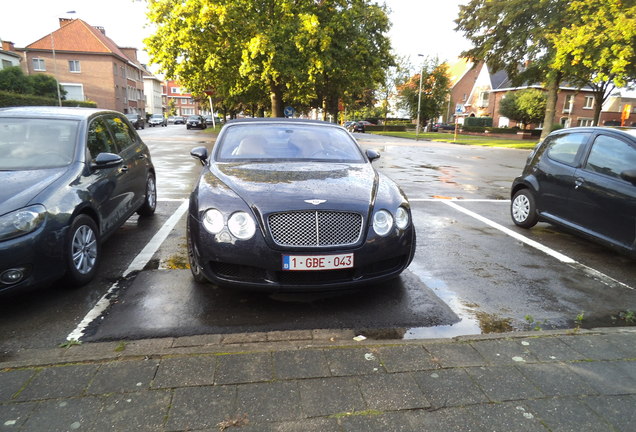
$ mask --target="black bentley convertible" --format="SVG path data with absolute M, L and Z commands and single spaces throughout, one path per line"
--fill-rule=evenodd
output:
M 380 155 L 372 150 L 363 151 L 353 137 L 342 127 L 324 122 L 294 119 L 251 119 L 230 122 L 225 125 L 210 153 L 203 147 L 194 148 L 190 153 L 204 165 L 199 180 L 191 194 L 187 228 L 188 251 L 193 277 L 200 282 L 209 281 L 217 285 L 270 290 L 322 290 L 339 289 L 396 278 L 411 262 L 415 249 L 415 235 L 409 203 L 405 195 L 395 183 L 375 169 L 370 163 Z

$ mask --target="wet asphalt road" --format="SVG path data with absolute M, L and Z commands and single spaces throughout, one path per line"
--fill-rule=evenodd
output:
M 190 191 L 200 167 L 188 154 L 192 147 L 211 144 L 212 140 L 206 133 L 172 125 L 167 128 L 148 128 L 139 132 L 150 148 L 157 171 L 159 207 L 152 221 L 139 221 L 134 216 L 104 246 L 105 259 L 95 282 L 77 291 L 58 285 L 0 297 L 0 352 L 30 347 L 52 347 L 66 340 L 109 289 L 118 294 L 108 301 L 109 308 L 81 330 L 82 340 L 113 340 L 197 334 L 306 329 L 352 328 L 370 337 L 441 337 L 484 332 L 571 326 L 579 313 L 584 312 L 583 326 L 612 325 L 611 317 L 636 308 L 636 268 L 633 261 L 588 241 L 580 239 L 544 223 L 529 231 L 514 227 L 508 214 L 508 189 L 513 178 L 520 172 L 529 151 L 461 146 L 420 142 L 358 134 L 361 145 L 381 151 L 382 157 L 375 165 L 400 184 L 411 200 L 419 246 L 413 263 L 398 281 L 340 294 L 271 295 L 230 292 L 208 285 L 196 285 L 183 265 L 185 260 L 185 218 L 180 218 L 140 273 L 121 278 L 131 262 L 180 207 Z M 532 239 L 549 249 L 540 250 L 511 235 L 510 231 Z M 573 258 L 575 264 L 565 264 L 549 254 L 552 249 Z M 446 197 L 462 199 L 449 203 Z

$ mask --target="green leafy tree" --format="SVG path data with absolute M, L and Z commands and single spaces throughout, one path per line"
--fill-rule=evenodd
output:
M 422 76 L 422 89 L 420 104 L 420 126 L 428 121 L 434 122 L 445 110 L 450 90 L 450 79 L 448 75 L 448 65 L 444 63 L 439 63 L 438 59 L 426 59 L 421 70 Z M 412 118 L 416 118 L 418 110 L 418 100 L 419 94 L 420 72 L 409 78 L 404 84 L 398 86 L 399 96 L 399 101 L 398 106 L 408 112 Z
M 0 90 L 21 94 L 27 94 L 57 99 L 58 95 L 58 82 L 53 76 L 39 73 L 34 75 L 25 75 L 20 67 L 15 66 L 0 70 Z M 65 99 L 66 92 L 61 86 L 59 87 L 61 99 Z
M 212 88 L 222 106 L 235 107 L 240 103 L 270 108 L 273 116 L 282 116 L 284 103 L 308 104 L 313 100 L 321 100 L 328 109 L 334 107 L 349 83 L 355 91 L 362 86 L 356 81 L 364 77 L 367 81 L 376 82 L 382 77 L 388 51 L 388 39 L 381 33 L 389 28 L 385 11 L 369 0 L 182 0 L 149 0 L 149 20 L 156 25 L 156 32 L 145 41 L 153 62 L 159 64 L 167 77 L 176 77 L 196 95 Z
M 385 123 L 386 125 L 389 110 L 391 109 L 390 102 L 398 96 L 398 87 L 405 83 L 409 79 L 409 75 L 411 67 L 410 63 L 406 57 L 399 57 L 395 57 L 396 65 L 389 67 L 386 73 L 385 80 L 379 87 L 377 90 L 378 98 L 381 102 L 381 106 Z
M 492 71 L 505 70 L 512 79 L 518 82 L 543 82 L 548 92 L 542 137 L 551 131 L 559 86 L 564 74 L 563 70 L 551 67 L 555 58 L 556 51 L 551 39 L 552 35 L 559 33 L 563 27 L 569 26 L 573 18 L 568 12 L 568 5 L 573 0 L 537 0 L 530 3 L 526 0 L 471 0 L 465 5 L 460 6 L 459 17 L 454 21 L 457 25 L 456 30 L 462 31 L 467 39 L 473 44 L 473 48 L 461 53 L 474 62 L 485 61 Z
M 538 123 L 544 119 L 546 107 L 546 97 L 545 92 L 537 89 L 526 89 L 515 92 L 510 92 L 501 101 L 499 107 L 499 113 L 503 116 L 522 124 L 524 130 L 530 123 Z
M 549 37 L 556 50 L 553 66 L 556 69 L 567 70 L 569 75 L 576 76 L 579 82 L 589 85 L 594 89 L 595 103 L 594 122 L 598 124 L 603 103 L 615 88 L 624 86 L 636 78 L 636 2 L 632 0 L 572 0 L 568 7 L 568 13 L 574 21 L 570 26 L 563 27 L 560 32 Z
M 53 76 L 44 74 L 37 74 L 35 75 L 31 75 L 28 77 L 32 90 L 32 94 L 45 97 L 56 98 L 58 97 L 58 82 Z M 67 91 L 60 86 L 60 96 L 62 100 L 65 100 L 66 98 Z
M 0 90 L 14 93 L 25 94 L 31 94 L 32 91 L 31 84 L 28 78 L 18 66 L 14 66 L 0 70 Z
M 377 98 L 373 94 L 376 89 L 384 83 L 386 70 L 396 64 L 390 50 L 390 41 L 386 35 L 391 26 L 386 8 L 368 0 L 323 0 L 316 3 L 316 15 L 323 28 L 324 44 L 320 46 L 319 60 L 323 66 L 316 83 L 317 105 L 322 107 L 324 113 L 329 113 L 336 119 L 340 101 L 353 109 L 360 108 L 360 104 L 369 107 L 375 105 Z

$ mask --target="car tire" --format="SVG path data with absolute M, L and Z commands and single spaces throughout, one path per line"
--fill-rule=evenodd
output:
M 189 265 L 193 278 L 197 283 L 206 283 L 210 281 L 204 276 L 202 269 L 197 260 L 192 243 L 190 229 L 190 219 L 189 215 L 185 217 L 189 218 L 186 225 L 186 237 L 187 249 Z
M 510 211 L 513 222 L 518 226 L 525 228 L 530 228 L 534 226 L 538 223 L 539 219 L 537 212 L 534 196 L 530 189 L 525 188 L 520 190 L 515 193 L 511 203 Z
M 67 236 L 65 252 L 65 257 L 67 265 L 67 271 L 65 277 L 65 282 L 74 287 L 78 287 L 86 284 L 94 278 L 101 260 L 101 247 L 97 225 L 92 218 L 84 214 L 79 214 L 73 221 L 68 232 Z
M 147 178 L 146 187 L 146 193 L 145 197 L 144 202 L 137 212 L 141 217 L 147 217 L 151 216 L 155 213 L 157 200 L 156 181 L 154 175 L 150 173 Z
M 190 128 L 189 124 L 188 126 L 187 124 L 187 130 L 191 129 Z

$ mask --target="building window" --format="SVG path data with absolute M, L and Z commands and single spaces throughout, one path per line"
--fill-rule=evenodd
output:
M 2 69 L 6 68 L 11 67 L 13 66 L 12 62 L 8 61 L 9 60 L 2 59 Z
M 74 100 L 81 101 L 85 100 L 83 89 L 83 84 L 67 83 L 61 83 L 62 88 L 67 91 L 66 98 L 68 100 Z
M 583 108 L 586 109 L 592 109 L 594 106 L 594 97 L 592 96 L 585 96 L 585 100 Z
M 572 111 L 574 102 L 574 95 L 566 95 L 563 108 L 563 113 L 569 113 Z
M 488 107 L 489 97 L 489 93 L 484 91 L 483 91 L 479 93 L 478 103 L 478 107 Z
M 72 72 L 78 73 L 81 72 L 80 63 L 80 61 L 78 60 L 69 60 L 69 71 Z
M 33 69 L 35 71 L 46 71 L 45 62 L 45 60 L 43 59 L 38 58 L 34 58 L 32 59 Z
M 179 92 L 179 88 L 177 87 L 172 87 L 171 89 L 171 93 L 174 94 L 178 94 Z
M 579 118 L 577 122 L 577 126 L 584 127 L 590 126 L 594 126 L 594 122 L 593 119 L 585 118 Z
M 567 117 L 562 117 L 560 120 L 560 124 L 565 128 L 569 128 L 570 126 L 570 119 Z

